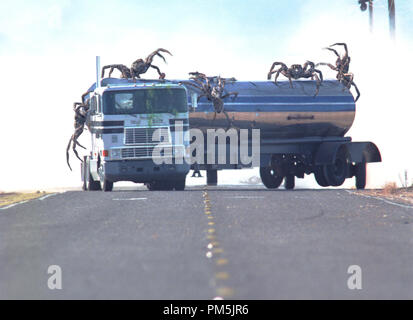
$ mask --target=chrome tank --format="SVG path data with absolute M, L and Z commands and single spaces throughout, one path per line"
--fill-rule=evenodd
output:
M 237 91 L 239 96 L 233 100 L 232 96 L 224 100 L 224 107 L 232 121 L 233 126 L 240 129 L 261 129 L 261 138 L 281 139 L 311 137 L 343 137 L 350 128 L 355 118 L 355 104 L 352 94 L 340 82 L 333 80 L 323 81 L 318 95 L 314 96 L 316 87 L 314 81 L 293 81 L 294 88 L 291 88 L 288 81 L 281 81 L 276 85 L 270 81 L 251 82 L 241 81 L 226 84 L 226 92 Z M 197 104 L 191 105 L 195 97 L 191 94 L 196 93 L 191 86 L 186 86 L 188 90 L 188 98 L 190 109 L 190 128 L 209 129 L 228 128 L 228 121 L 223 113 L 217 114 L 214 121 L 214 110 L 211 102 L 202 97 Z

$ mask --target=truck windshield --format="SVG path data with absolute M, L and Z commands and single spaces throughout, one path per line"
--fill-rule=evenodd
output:
M 186 90 L 179 88 L 148 88 L 146 89 L 108 91 L 103 93 L 103 113 L 108 115 L 125 114 L 139 114 L 162 113 L 172 113 L 187 112 L 187 105 Z

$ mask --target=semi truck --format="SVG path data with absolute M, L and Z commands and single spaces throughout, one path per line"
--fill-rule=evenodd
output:
M 229 81 L 224 89 L 228 92 L 237 92 L 236 98 L 224 98 L 224 112 L 216 112 L 212 102 L 207 99 L 195 88 L 189 84 L 191 80 L 164 80 L 99 78 L 100 67 L 97 65 L 97 81 L 89 89 L 90 109 L 87 122 L 92 135 L 92 148 L 82 165 L 83 190 L 103 189 L 110 192 L 115 181 L 129 181 L 145 183 L 150 190 L 184 190 L 185 178 L 190 169 L 206 171 L 207 185 L 217 185 L 219 170 L 259 167 L 260 178 L 267 189 L 276 189 L 284 182 L 285 189 L 294 189 L 296 179 L 313 174 L 318 184 L 323 187 L 341 186 L 346 179 L 355 177 L 356 189 L 363 189 L 366 185 L 366 163 L 381 162 L 380 151 L 374 143 L 369 141 L 354 142 L 347 134 L 355 118 L 356 105 L 352 93 L 338 80 L 324 80 L 316 96 L 316 82 L 311 80 L 295 81 L 292 87 L 288 81 L 236 81 Z M 231 139 L 208 139 L 208 130 L 228 132 L 229 122 L 231 127 L 238 133 L 243 130 L 248 132 L 246 139 L 237 139 L 238 149 L 244 144 L 251 153 L 254 148 L 253 132 L 259 130 L 259 161 L 244 164 L 238 151 L 235 162 L 231 149 Z M 169 144 L 170 156 L 200 159 L 199 154 L 203 161 L 188 161 L 157 164 L 152 153 L 158 142 L 153 140 L 154 130 L 160 130 L 165 136 L 163 144 Z M 203 133 L 202 149 L 193 150 L 190 145 L 193 130 Z M 211 149 L 215 156 L 221 152 L 225 153 L 225 161 L 210 161 Z M 184 139 L 178 141 L 173 133 L 179 129 L 183 131 Z
M 114 182 L 121 181 L 131 181 L 137 183 L 144 183 L 151 190 L 184 190 L 186 177 L 190 167 L 187 161 L 175 161 L 185 158 L 189 143 L 187 94 L 184 86 L 178 84 L 154 82 L 136 83 L 129 81 L 116 81 L 116 79 L 101 79 L 90 87 L 85 98 L 89 101 L 89 109 L 86 124 L 91 134 L 91 147 L 90 154 L 84 158 L 81 168 L 83 190 L 95 190 L 112 191 Z M 154 156 L 154 149 L 161 144 L 163 149 L 158 153 L 158 157 Z

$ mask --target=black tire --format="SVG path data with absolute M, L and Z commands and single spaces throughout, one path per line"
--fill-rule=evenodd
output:
M 87 191 L 87 184 L 86 165 L 87 157 L 84 157 L 82 164 L 81 162 L 81 166 L 82 184 L 82 191 Z
M 323 168 L 324 175 L 328 184 L 332 186 L 339 186 L 343 184 L 345 180 L 348 176 L 349 167 L 348 162 L 348 153 L 346 148 L 340 148 L 336 155 L 336 158 L 333 164 L 329 165 L 324 165 Z
M 295 176 L 293 175 L 287 175 L 284 180 L 285 182 L 284 181 L 284 186 L 286 190 L 290 190 L 294 189 L 295 185 Z
M 275 172 L 275 170 L 270 167 L 260 167 L 260 177 L 265 187 L 269 189 L 274 189 L 278 188 L 281 184 L 283 180 L 283 176 L 277 176 Z
M 183 191 L 185 189 L 186 183 L 186 177 L 182 178 L 178 180 L 174 181 L 174 189 L 177 191 Z
M 103 179 L 105 180 L 101 181 L 100 186 L 101 184 L 101 189 L 105 192 L 109 192 L 113 190 L 113 182 L 106 180 L 108 179 Z
M 93 180 L 93 178 L 91 174 L 90 175 L 89 161 L 87 161 L 86 164 L 87 189 L 89 191 L 96 191 L 101 190 L 100 182 L 98 181 Z
M 324 175 L 324 173 L 323 166 L 318 166 L 315 168 L 314 175 L 315 179 L 320 186 L 323 187 L 328 187 L 329 185 Z
M 207 185 L 210 186 L 217 186 L 217 170 L 213 169 L 209 170 L 207 170 Z
M 355 166 L 355 182 L 356 188 L 360 190 L 365 189 L 366 183 L 366 174 L 367 176 L 366 163 L 364 162 L 360 163 L 357 163 Z

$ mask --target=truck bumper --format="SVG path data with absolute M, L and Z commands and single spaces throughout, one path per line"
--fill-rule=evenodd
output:
M 171 180 L 184 177 L 189 171 L 190 165 L 184 162 L 183 164 L 165 164 L 157 165 L 151 160 L 132 160 L 112 161 L 108 161 L 103 164 L 105 178 L 110 181 L 114 182 L 121 181 L 131 181 L 137 183 L 144 183 L 159 180 Z

